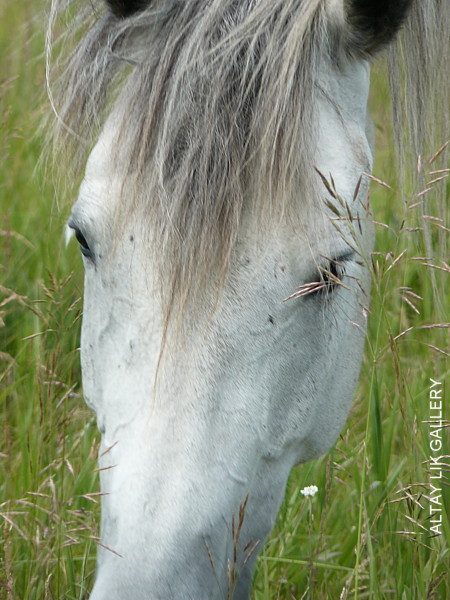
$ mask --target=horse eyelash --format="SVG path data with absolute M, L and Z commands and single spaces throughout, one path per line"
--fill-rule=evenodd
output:
M 336 286 L 342 284 L 342 280 L 345 274 L 345 266 L 344 262 L 334 261 L 330 261 L 328 268 L 319 267 L 319 271 L 322 283 L 326 287 L 321 289 L 328 289 L 330 292 L 330 288 L 335 289 Z
M 303 284 L 292 294 L 283 300 L 283 302 L 294 299 L 306 296 L 317 295 L 328 297 L 336 290 L 339 285 L 348 289 L 346 285 L 342 281 L 346 273 L 345 263 L 349 260 L 345 258 L 343 259 L 328 259 L 328 263 L 327 267 L 319 267 L 319 278 L 315 281 L 310 281 Z

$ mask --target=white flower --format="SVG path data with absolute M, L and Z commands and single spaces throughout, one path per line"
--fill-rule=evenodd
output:
M 301 490 L 301 494 L 303 494 L 306 498 L 306 496 L 310 496 L 313 497 L 318 491 L 318 487 L 315 485 L 310 485 L 312 486 L 307 486 L 303 489 Z

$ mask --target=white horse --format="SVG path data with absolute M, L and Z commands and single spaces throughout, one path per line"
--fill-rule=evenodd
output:
M 101 545 L 92 600 L 206 600 L 249 597 L 254 561 L 273 525 L 292 466 L 323 454 L 333 445 L 348 415 L 362 357 L 369 290 L 367 262 L 374 241 L 367 199 L 367 176 L 372 166 L 371 128 L 367 110 L 370 58 L 393 39 L 410 12 L 412 0 L 111 0 L 104 4 L 91 2 L 74 19 L 77 45 L 60 72 L 58 96 L 51 86 L 51 97 L 57 116 L 57 140 L 74 164 L 80 164 L 90 142 L 95 141 L 69 224 L 79 241 L 85 264 L 85 290 L 81 350 L 84 395 L 95 411 L 102 436 L 100 456 L 102 500 Z M 409 53 L 426 69 L 440 38 L 434 32 L 427 38 L 427 56 L 414 49 L 418 31 L 411 28 Z M 415 5 L 413 18 L 439 19 L 439 0 Z M 53 53 L 52 33 L 59 12 L 72 2 L 54 2 L 48 43 Z M 424 81 L 417 75 L 420 102 L 425 96 Z

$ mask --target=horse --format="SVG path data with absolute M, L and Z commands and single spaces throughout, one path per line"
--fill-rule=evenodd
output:
M 327 452 L 337 439 L 349 413 L 363 353 L 370 289 L 369 262 L 374 240 L 367 188 L 373 161 L 373 130 L 367 107 L 370 61 L 386 47 L 391 46 L 391 75 L 399 139 L 406 114 L 416 149 L 424 130 L 425 101 L 439 86 L 439 74 L 432 67 L 448 30 L 444 3 L 436 1 L 383 0 L 93 0 L 80 7 L 69 0 L 53 0 L 47 37 L 49 97 L 54 111 L 53 146 L 57 156 L 66 155 L 75 173 L 86 169 L 68 224 L 79 242 L 85 269 L 84 311 L 81 338 L 81 360 L 84 397 L 95 413 L 102 438 L 99 456 L 101 487 L 101 535 L 92 600 L 248 599 L 256 557 L 274 524 L 291 468 Z M 55 36 L 60 17 L 68 11 L 65 32 Z M 401 53 L 416 67 L 404 72 L 398 59 Z M 395 40 L 404 25 L 403 52 L 396 51 Z M 407 83 L 416 93 L 401 93 Z

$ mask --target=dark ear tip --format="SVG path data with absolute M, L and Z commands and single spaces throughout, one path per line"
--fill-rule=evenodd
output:
M 105 0 L 109 8 L 114 15 L 119 18 L 126 18 L 142 10 L 149 4 L 150 0 Z
M 346 0 L 347 20 L 351 27 L 355 35 L 355 39 L 352 50 L 356 50 L 363 54 L 367 54 L 371 55 L 381 49 L 392 41 L 402 26 L 407 17 L 414 0 Z

